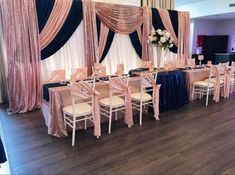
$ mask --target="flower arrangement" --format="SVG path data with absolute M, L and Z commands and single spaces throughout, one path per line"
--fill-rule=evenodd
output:
M 154 31 L 153 29 L 149 35 L 149 40 L 148 38 L 149 43 L 155 46 L 161 47 L 168 52 L 169 48 L 173 47 L 173 40 L 170 33 L 165 30 L 157 29 L 159 30 Z

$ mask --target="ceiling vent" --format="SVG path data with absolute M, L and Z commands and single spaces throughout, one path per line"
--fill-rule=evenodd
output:
M 229 7 L 235 7 L 235 3 L 231 3 L 230 5 L 229 3 Z

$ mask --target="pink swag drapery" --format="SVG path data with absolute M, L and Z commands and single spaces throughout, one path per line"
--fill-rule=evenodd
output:
M 89 1 L 83 1 L 83 9 L 87 9 L 83 11 L 84 19 L 84 23 L 87 23 L 84 25 L 85 53 L 88 49 L 90 53 L 86 53 L 85 56 L 87 61 L 86 66 L 93 66 L 94 63 L 99 61 L 99 58 L 102 56 L 108 35 L 108 29 L 110 29 L 117 33 L 125 34 L 129 34 L 137 30 L 138 35 L 143 47 L 142 52 L 142 60 L 152 60 L 152 54 L 147 42 L 148 38 L 148 34 L 150 33 L 152 25 L 151 16 L 151 9 L 148 7 L 138 7 L 122 5 L 111 4 L 103 3 L 93 3 Z M 99 44 L 97 41 L 96 24 L 96 20 L 95 15 L 97 15 L 101 21 L 101 31 Z M 141 26 L 143 23 L 143 35 L 141 32 Z M 89 39 L 90 43 L 86 43 Z
M 64 23 L 67 17 L 72 5 L 73 0 L 55 0 L 55 3 L 49 18 L 45 26 L 40 34 L 40 46 L 41 50 L 45 48 L 55 37 L 60 30 Z
M 39 40 L 38 31 L 37 16 L 35 7 L 36 7 L 35 1 L 29 0 L 6 0 L 8 1 L 0 0 L 1 5 L 4 9 L 0 13 L 4 13 L 3 17 L 4 25 L 5 37 L 7 51 L 8 63 L 8 75 L 7 79 L 9 94 L 9 110 L 14 113 L 22 113 L 36 109 L 40 107 L 41 98 L 40 75 L 40 56 L 38 40 Z

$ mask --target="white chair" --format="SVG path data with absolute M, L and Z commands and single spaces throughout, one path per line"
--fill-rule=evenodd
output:
M 142 124 L 142 116 L 143 106 L 148 105 L 154 108 L 155 118 L 157 120 L 159 120 L 159 116 L 158 118 L 159 112 L 158 105 L 159 97 L 159 93 L 160 85 L 158 85 L 156 84 L 157 76 L 157 72 L 153 72 L 155 73 L 146 73 L 142 75 L 141 81 L 141 85 L 140 92 L 135 93 L 131 94 L 132 103 L 132 107 L 138 111 L 139 111 L 139 122 L 141 126 Z M 151 92 L 152 92 L 152 96 L 148 93 Z M 155 90 L 158 92 L 154 93 L 154 91 Z M 154 104 L 154 103 L 156 103 L 156 108 Z M 149 78 L 150 77 L 152 78 Z M 154 89 L 155 88 L 157 89 Z
M 215 65 L 210 68 L 209 77 L 209 78 L 203 81 L 197 81 L 193 83 L 192 98 L 193 100 L 195 94 L 199 94 L 199 98 L 200 98 L 204 95 L 206 95 L 206 106 L 208 106 L 209 95 L 212 94 L 213 91 L 214 95 L 213 101 L 214 99 L 217 103 L 219 101 L 220 91 L 221 87 L 223 87 L 223 82 L 220 78 L 220 65 L 215 66 Z
M 235 82 L 235 62 L 232 62 L 231 65 L 231 77 L 230 82 L 231 86 L 230 90 L 231 88 L 231 92 L 235 91 L 234 90 Z
M 115 120 L 117 120 L 117 112 L 125 110 L 125 122 L 130 128 L 133 123 L 132 119 L 131 100 L 128 104 L 129 106 L 126 105 L 128 100 L 126 97 L 128 93 L 129 93 L 130 96 L 130 92 L 127 91 L 129 87 L 129 77 L 127 76 L 123 76 L 121 77 L 117 77 L 113 78 L 109 77 L 109 97 L 100 99 L 99 101 L 100 109 L 101 114 L 109 118 L 109 126 L 108 131 L 109 135 L 111 133 L 111 129 L 112 117 L 113 112 L 115 112 Z M 131 113 L 127 115 L 128 114 L 126 112 Z M 129 111 L 130 109 L 131 111 L 131 112 Z
M 93 79 L 92 82 L 84 81 L 77 82 L 70 85 L 71 87 L 71 95 L 72 105 L 67 106 L 63 108 L 63 114 L 65 127 L 70 126 L 72 129 L 72 146 L 74 146 L 75 142 L 75 136 L 76 124 L 79 122 L 84 121 L 84 126 L 86 130 L 87 128 L 87 120 L 94 122 L 93 118 L 94 110 L 93 105 L 94 107 L 93 101 L 94 103 L 94 96 L 91 92 L 91 88 L 92 89 L 94 90 L 95 86 L 95 82 Z M 99 132 L 97 135 L 96 133 L 97 138 L 99 138 L 100 134 Z
M 106 76 L 106 66 L 101 65 L 103 64 L 98 63 L 94 63 L 94 65 L 92 68 L 93 73 L 92 71 L 93 75 L 100 77 L 98 76 Z

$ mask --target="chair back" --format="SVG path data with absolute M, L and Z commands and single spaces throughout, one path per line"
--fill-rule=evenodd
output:
M 187 59 L 187 63 L 188 67 L 195 67 L 196 63 L 195 65 L 195 58 L 190 58 L 192 59 Z
M 52 70 L 49 72 L 50 76 L 48 77 L 50 77 L 48 81 L 49 82 L 57 82 L 64 81 L 66 79 L 65 70 L 63 69 L 59 69 L 61 70 Z
M 94 63 L 94 66 L 92 67 L 93 71 L 93 75 L 102 76 L 106 75 L 106 66 L 102 66 L 104 65 L 98 63 Z
M 154 86 L 154 84 L 158 83 L 156 82 L 157 80 L 157 72 L 153 72 L 155 73 L 144 73 L 142 74 L 141 83 L 141 91 L 144 90 L 145 92 L 152 91 Z
M 209 89 L 209 83 L 211 82 L 211 78 L 214 77 L 215 77 L 215 88 L 213 100 L 216 100 L 214 101 L 219 102 L 220 96 L 220 85 L 221 85 L 220 83 L 221 77 L 220 75 L 222 70 L 221 66 L 223 65 L 220 64 L 218 65 L 213 65 L 210 69 L 209 77 L 208 86 Z
M 140 67 L 143 68 L 147 68 L 151 69 L 152 65 L 152 61 L 142 61 Z
M 116 75 L 121 76 L 124 74 L 124 64 L 117 64 L 117 68 Z
M 176 68 L 184 68 L 185 66 L 185 59 L 177 59 L 176 62 Z
M 88 78 L 88 74 L 87 67 L 82 68 L 72 69 L 71 72 L 70 79 L 75 81 L 78 80 L 84 80 Z

